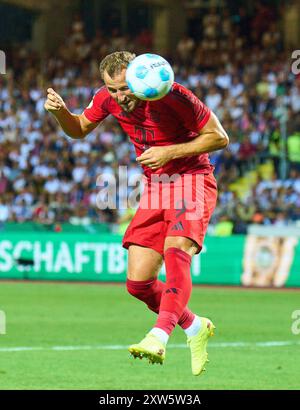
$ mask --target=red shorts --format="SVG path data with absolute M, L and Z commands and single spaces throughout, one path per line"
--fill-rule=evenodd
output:
M 126 231 L 123 240 L 123 247 L 128 249 L 131 243 L 154 249 L 163 256 L 164 251 L 164 244 L 166 236 L 180 236 L 189 238 L 198 244 L 201 251 L 208 224 L 215 207 L 217 198 L 217 185 L 213 173 L 208 174 L 186 174 L 178 176 L 175 182 L 166 182 L 146 183 L 139 206 L 136 213 Z

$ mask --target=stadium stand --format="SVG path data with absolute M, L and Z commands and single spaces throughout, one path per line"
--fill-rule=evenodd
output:
M 213 8 L 202 22 L 202 29 L 198 38 L 187 34 L 180 40 L 174 54 L 168 56 L 175 70 L 176 80 L 189 88 L 219 116 L 232 142 L 226 150 L 210 154 L 219 186 L 218 204 L 211 222 L 210 234 L 225 235 L 233 233 L 245 233 L 249 223 L 283 226 L 300 220 L 300 79 L 291 72 L 289 59 L 284 49 L 280 24 L 269 8 L 259 6 L 254 18 L 248 18 L 242 8 L 237 16 L 224 9 L 222 17 Z M 79 141 L 71 140 L 62 133 L 53 119 L 43 109 L 46 88 L 50 86 L 60 93 L 71 111 L 78 114 L 88 105 L 94 93 L 101 85 L 98 69 L 100 59 L 108 53 L 121 49 L 132 50 L 138 54 L 148 50 L 152 42 L 150 32 L 143 32 L 135 39 L 115 31 L 110 39 L 99 31 L 93 39 L 87 39 L 84 23 L 76 20 L 70 29 L 70 34 L 54 55 L 40 56 L 34 53 L 29 44 L 17 45 L 10 50 L 10 68 L 5 76 L 0 76 L 0 229 L 14 229 L 15 225 L 36 227 L 41 224 L 47 229 L 57 230 L 82 229 L 102 223 L 104 232 L 108 226 L 117 231 L 116 225 L 123 215 L 116 210 L 99 210 L 96 205 L 97 192 L 96 179 L 99 174 L 118 172 L 118 165 L 128 165 L 130 175 L 142 174 L 136 163 L 133 147 L 114 119 L 109 118 L 86 139 Z M 282 113 L 286 116 L 287 141 L 282 137 Z M 282 174 L 282 160 L 287 157 L 287 176 Z

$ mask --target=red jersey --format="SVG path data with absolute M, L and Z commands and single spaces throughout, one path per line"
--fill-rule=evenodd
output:
M 110 114 L 114 116 L 117 120 L 134 145 L 138 157 L 147 149 L 153 146 L 162 146 L 188 142 L 197 137 L 200 131 L 210 118 L 210 110 L 189 90 L 183 86 L 175 82 L 171 90 L 166 96 L 159 100 L 155 101 L 141 101 L 134 111 L 128 113 L 124 111 L 110 95 L 105 85 L 95 94 L 92 101 L 84 111 L 84 114 L 89 121 L 98 123 L 105 119 Z M 208 154 L 206 153 L 200 155 L 172 160 L 162 167 L 154 171 L 147 166 L 143 166 L 145 175 L 149 178 L 153 173 L 158 174 L 166 174 L 171 175 L 176 173 L 180 174 L 191 173 L 210 173 L 214 167 L 210 164 Z

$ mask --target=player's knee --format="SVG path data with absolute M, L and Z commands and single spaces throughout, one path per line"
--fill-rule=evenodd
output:
M 140 300 L 142 300 L 145 292 L 144 286 L 142 282 L 133 280 L 127 279 L 126 283 L 126 287 L 129 294 L 134 297 Z
M 134 287 L 134 282 L 132 280 L 128 280 L 127 278 L 126 284 L 127 292 L 132 296 L 137 297 L 139 292 L 138 287 L 137 289 L 135 285 Z

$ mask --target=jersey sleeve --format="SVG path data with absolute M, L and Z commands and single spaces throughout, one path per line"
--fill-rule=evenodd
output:
M 205 126 L 209 119 L 212 111 L 189 90 L 182 86 L 179 87 L 172 90 L 173 97 L 172 106 L 175 111 L 178 118 L 182 121 L 185 128 L 189 130 L 194 132 L 198 132 Z
M 96 93 L 95 94 L 92 100 L 88 106 L 84 109 L 83 113 L 88 120 L 92 122 L 97 123 L 102 121 L 110 114 L 109 109 L 109 101 L 110 97 L 105 88 L 103 87 Z

